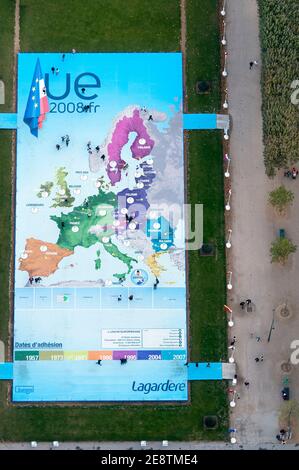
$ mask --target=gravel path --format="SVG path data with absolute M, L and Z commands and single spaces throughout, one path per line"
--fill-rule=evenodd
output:
M 281 363 L 288 360 L 291 352 L 290 344 L 293 339 L 299 338 L 299 316 L 294 315 L 288 320 L 282 320 L 273 310 L 280 304 L 288 300 L 294 311 L 299 302 L 298 290 L 299 268 L 297 252 L 284 268 L 270 263 L 269 249 L 279 227 L 284 227 L 294 242 L 299 241 L 299 220 L 295 216 L 299 208 L 299 182 L 286 181 L 297 193 L 292 214 L 283 219 L 277 217 L 267 203 L 269 191 L 281 183 L 283 176 L 279 175 L 273 180 L 269 180 L 265 174 L 263 159 L 262 126 L 260 80 L 261 65 L 257 3 L 256 0 L 228 0 L 227 13 L 228 81 L 229 109 L 233 123 L 230 144 L 232 164 L 232 239 L 233 289 L 229 295 L 229 300 L 235 312 L 235 326 L 232 333 L 237 338 L 235 359 L 238 367 L 239 384 L 237 388 L 240 397 L 232 415 L 232 425 L 238 429 L 238 442 L 247 445 L 256 445 L 260 442 L 277 442 L 275 437 L 280 427 L 278 416 L 282 401 L 281 397 L 282 379 Z M 253 300 L 257 311 L 251 313 L 242 313 L 239 306 L 240 301 L 249 298 Z M 291 374 L 292 396 L 299 399 L 298 374 L 298 365 Z M 275 328 L 272 332 L 271 341 L 267 341 L 273 317 Z M 259 65 L 249 70 L 250 60 L 257 60 Z M 256 363 L 254 358 L 261 355 L 265 356 L 263 362 Z M 244 379 L 251 383 L 247 389 L 244 385 Z M 260 341 L 255 340 L 257 336 L 262 337 Z

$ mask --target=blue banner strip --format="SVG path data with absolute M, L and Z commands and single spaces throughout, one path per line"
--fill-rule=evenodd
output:
M 215 114 L 183 114 L 183 129 L 186 130 L 200 130 L 217 129 L 217 115 Z
M 13 378 L 13 363 L 0 363 L 0 380 L 12 380 Z
M 188 363 L 188 380 L 222 380 L 222 363 L 211 363 Z
M 0 113 L 0 129 L 16 129 L 17 127 L 17 114 L 15 113 Z

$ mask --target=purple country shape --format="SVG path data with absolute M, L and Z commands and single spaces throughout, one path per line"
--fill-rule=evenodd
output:
M 138 160 L 150 154 L 154 146 L 154 142 L 150 137 L 145 126 L 138 109 L 134 109 L 132 117 L 125 116 L 117 122 L 112 135 L 111 141 L 108 145 L 108 158 L 107 173 L 112 185 L 120 181 L 121 177 L 121 171 L 125 163 L 121 158 L 121 153 L 122 149 L 128 142 L 130 133 L 134 132 L 138 133 L 130 148 L 132 153 L 132 157 Z

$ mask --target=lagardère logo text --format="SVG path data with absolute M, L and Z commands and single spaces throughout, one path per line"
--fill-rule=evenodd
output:
M 165 382 L 162 382 L 158 383 L 154 382 L 150 382 L 146 383 L 133 381 L 132 386 L 132 390 L 142 392 L 146 395 L 154 391 L 173 392 L 180 391 L 184 391 L 186 387 L 186 383 L 183 382 L 179 383 L 175 383 L 169 380 L 169 379 Z

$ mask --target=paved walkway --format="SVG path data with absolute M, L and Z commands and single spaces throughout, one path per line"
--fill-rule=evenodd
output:
M 0 451 L 5 450 L 79 450 L 109 450 L 113 451 L 122 450 L 158 450 L 168 453 L 174 450 L 191 451 L 197 450 L 201 451 L 212 450 L 291 450 L 298 450 L 298 446 L 294 445 L 290 446 L 273 445 L 241 446 L 238 444 L 233 445 L 229 443 L 219 442 L 169 442 L 167 447 L 163 447 L 161 442 L 152 442 L 148 441 L 146 447 L 142 447 L 140 442 L 130 442 L 60 442 L 58 447 L 53 447 L 53 443 L 47 442 L 38 443 L 37 447 L 32 449 L 30 443 L 26 443 L 18 442 L 0 443 Z
M 299 338 L 299 315 L 295 315 L 295 308 L 299 303 L 299 253 L 297 252 L 286 267 L 271 265 L 269 255 L 269 249 L 279 227 L 284 227 L 292 240 L 299 245 L 299 219 L 296 215 L 299 210 L 299 181 L 286 181 L 287 185 L 292 185 L 297 194 L 294 206 L 289 216 L 283 219 L 276 217 L 267 203 L 268 192 L 279 185 L 283 177 L 279 176 L 270 181 L 265 175 L 263 159 L 261 104 L 260 81 L 260 65 L 249 71 L 249 61 L 254 60 L 261 62 L 259 40 L 258 17 L 256 0 L 228 0 L 227 15 L 228 83 L 229 109 L 233 123 L 230 143 L 232 164 L 232 246 L 230 257 L 233 274 L 233 289 L 229 295 L 229 304 L 233 307 L 235 314 L 235 327 L 231 330 L 237 339 L 235 355 L 239 382 L 237 390 L 240 396 L 232 415 L 232 425 L 238 429 L 238 442 L 244 445 L 256 445 L 267 442 L 277 442 L 275 437 L 279 429 L 278 412 L 282 402 L 280 394 L 282 378 L 281 363 L 290 359 L 290 341 Z M 274 314 L 275 327 L 269 344 L 267 340 L 273 316 L 273 309 L 287 299 L 293 310 L 293 317 L 284 321 Z M 290 376 L 292 397 L 299 399 L 299 370 L 296 366 Z M 250 297 L 255 304 L 256 309 L 252 314 L 240 312 L 239 302 Z M 264 355 L 264 361 L 256 364 L 255 356 Z M 250 383 L 247 390 L 243 383 L 247 379 Z M 256 336 L 261 336 L 261 341 L 256 341 Z

